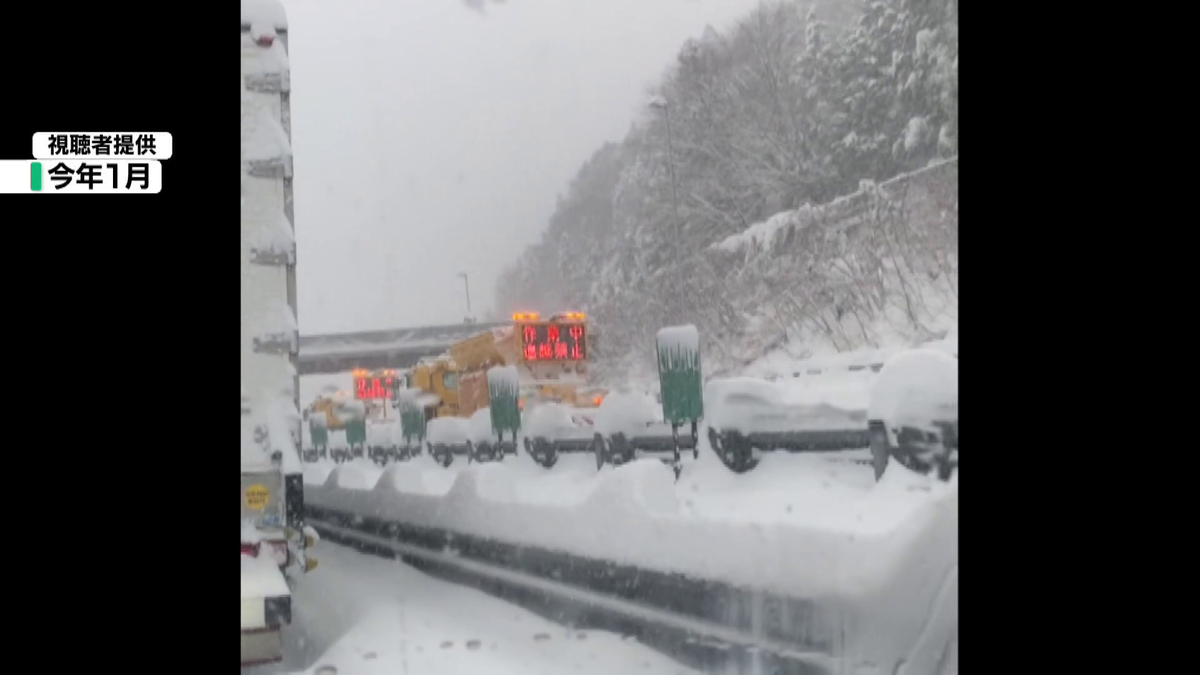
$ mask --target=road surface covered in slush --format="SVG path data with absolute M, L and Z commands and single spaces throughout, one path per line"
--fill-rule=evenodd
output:
M 610 675 L 617 673 L 657 675 L 691 675 L 695 672 L 630 639 L 610 633 L 569 629 L 479 591 L 438 580 L 399 562 L 368 555 L 328 542 L 320 542 L 312 551 L 320 566 L 304 578 L 293 593 L 293 624 L 287 631 L 288 654 L 284 666 L 268 669 L 244 669 L 242 673 L 308 673 L 328 675 Z

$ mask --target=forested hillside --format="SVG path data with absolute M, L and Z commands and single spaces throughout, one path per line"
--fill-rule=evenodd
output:
M 648 100 L 649 105 L 622 143 L 603 146 L 583 164 L 550 220 L 541 241 L 527 250 L 498 281 L 496 307 L 502 311 L 523 308 L 577 308 L 587 311 L 603 340 L 598 357 L 611 372 L 641 365 L 624 359 L 650 359 L 654 331 L 664 325 L 689 321 L 699 325 L 717 369 L 732 367 L 776 346 L 800 353 L 818 343 L 841 350 L 936 333 L 957 311 L 957 161 L 926 167 L 957 156 L 958 0 L 767 1 L 734 25 L 687 42 Z M 919 185 L 917 200 L 910 199 L 908 186 Z M 876 186 L 899 176 L 886 190 Z

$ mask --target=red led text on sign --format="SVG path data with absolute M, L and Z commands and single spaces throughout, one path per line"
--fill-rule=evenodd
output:
M 389 399 L 393 397 L 394 391 L 394 381 L 392 377 L 376 378 L 356 378 L 355 383 L 355 397 L 360 400 L 379 399 Z
M 565 326 L 544 324 L 527 324 L 522 327 L 522 353 L 525 360 L 530 361 L 554 360 L 577 361 L 586 360 L 586 329 L 584 325 Z

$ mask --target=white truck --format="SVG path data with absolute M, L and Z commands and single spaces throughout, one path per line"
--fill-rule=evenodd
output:
M 299 341 L 297 325 L 290 130 L 290 90 L 286 14 L 278 0 L 241 0 L 242 160 L 241 251 L 241 344 L 242 430 L 241 446 L 242 666 L 282 661 L 284 627 L 291 622 L 291 587 L 296 577 L 314 568 L 317 562 L 306 554 L 317 537 L 303 520 L 303 476 L 299 454 L 300 420 L 295 362 Z

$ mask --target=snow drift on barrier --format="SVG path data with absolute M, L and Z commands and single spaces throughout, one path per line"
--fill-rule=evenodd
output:
M 862 599 L 875 598 L 868 605 L 906 602 L 896 584 L 919 589 L 912 592 L 930 595 L 957 563 L 957 479 L 945 485 L 897 467 L 891 468 L 879 484 L 859 489 L 821 488 L 795 474 L 797 487 L 809 491 L 793 501 L 807 516 L 782 521 L 765 516 L 760 523 L 749 517 L 718 519 L 712 506 L 696 508 L 708 488 L 731 504 L 739 495 L 719 482 L 734 478 L 710 456 L 696 462 L 719 470 L 702 482 L 675 484 L 671 469 L 652 459 L 596 473 L 593 485 L 576 487 L 587 496 L 565 504 L 532 503 L 529 478 L 509 463 L 464 467 L 444 494 L 419 494 L 431 472 L 412 462 L 376 472 L 374 483 L 365 463 L 352 463 L 334 468 L 323 484 L 306 486 L 306 501 L 315 507 L 537 547 L 798 597 L 837 600 L 853 616 Z M 887 622 L 888 613 L 861 615 L 862 623 Z M 781 468 L 817 465 L 778 462 Z M 754 492 L 744 491 L 745 499 L 754 500 Z

